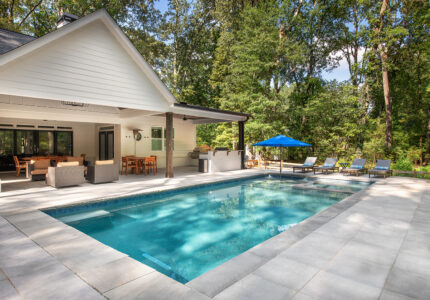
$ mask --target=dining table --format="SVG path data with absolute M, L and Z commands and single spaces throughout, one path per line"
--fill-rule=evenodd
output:
M 142 167 L 143 166 L 145 165 L 145 161 L 152 157 L 141 157 L 131 156 L 127 158 L 129 159 L 127 160 L 136 162 L 136 173 L 137 175 L 140 174 Z M 145 174 L 146 176 L 146 173 Z

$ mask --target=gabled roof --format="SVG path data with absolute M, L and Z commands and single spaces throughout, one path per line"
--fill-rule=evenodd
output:
M 192 115 L 208 119 L 218 120 L 222 122 L 227 121 L 246 121 L 250 115 L 240 113 L 184 104 L 177 101 L 149 64 L 144 59 L 125 34 L 104 8 L 93 13 L 79 19 L 37 39 L 33 37 L 5 30 L 0 30 L 0 39 L 1 47 L 6 50 L 0 55 L 0 68 L 31 53 L 56 40 L 82 28 L 87 25 L 96 21 L 101 21 L 112 34 L 119 43 L 136 64 L 143 72 L 154 86 L 166 100 L 170 107 L 170 111 L 177 114 Z M 2 41 L 2 34 L 5 42 Z
M 25 44 L 7 52 L 0 56 L 0 67 L 7 64 L 48 44 L 95 21 L 99 20 L 103 22 L 109 30 L 141 69 L 145 73 L 149 79 L 165 98 L 169 104 L 179 103 L 178 102 L 158 76 L 144 59 L 128 38 L 105 9 L 101 9 L 92 13 L 54 31 L 43 36 L 28 42 Z
M 31 36 L 19 33 L 5 29 L 0 28 L 0 55 L 1 55 L 12 50 L 17 48 L 34 40 L 35 40 L 35 38 Z

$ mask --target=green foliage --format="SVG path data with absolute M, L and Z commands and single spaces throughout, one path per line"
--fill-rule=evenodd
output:
M 349 162 L 356 156 L 366 157 L 372 164 L 383 157 L 397 160 L 396 166 L 410 169 L 410 163 L 430 162 L 430 62 L 429 17 L 430 5 L 428 1 L 391 0 L 384 13 L 380 16 L 383 1 L 363 0 L 329 0 L 325 1 L 303 0 L 243 0 L 239 1 L 219 0 L 169 0 L 167 11 L 159 12 L 152 0 L 61 0 L 57 1 L 19 0 L 15 1 L 0 1 L 0 27 L 40 36 L 55 29 L 56 20 L 65 11 L 82 17 L 104 6 L 179 101 L 212 107 L 248 113 L 252 115 L 245 127 L 246 144 L 250 145 L 279 134 L 285 134 L 313 145 L 312 150 L 292 149 L 284 152 L 284 159 L 301 160 L 312 153 L 322 159 L 332 155 Z M 197 127 L 197 143 L 215 146 L 237 147 L 238 127 L 235 123 L 205 124 Z M 392 145 L 390 149 L 385 146 L 387 107 L 384 101 L 382 67 L 387 68 L 392 106 Z M 339 83 L 323 80 L 322 74 L 337 66 L 342 59 L 347 61 L 351 80 Z M 264 157 L 277 156 L 277 149 L 254 149 Z M 381 53 L 387 54 L 383 65 Z
M 409 171 L 413 171 L 414 167 L 413 164 L 407 157 L 403 156 L 396 161 L 396 162 L 393 167 L 394 170 Z

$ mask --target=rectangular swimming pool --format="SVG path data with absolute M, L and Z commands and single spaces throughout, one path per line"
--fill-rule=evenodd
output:
M 51 210 L 44 211 L 63 222 L 153 268 L 183 283 L 187 282 L 210 270 L 260 243 L 272 237 L 349 196 L 349 191 L 345 192 L 348 182 L 336 182 L 322 183 L 315 180 L 290 177 L 261 176 L 177 190 L 118 199 Z M 353 192 L 366 187 L 368 184 L 353 184 Z M 294 187 L 305 184 L 314 185 L 310 189 Z M 324 190 L 324 184 L 329 185 L 330 189 Z

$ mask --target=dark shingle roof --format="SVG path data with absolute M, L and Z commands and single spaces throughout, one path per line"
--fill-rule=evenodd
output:
M 29 42 L 35 39 L 34 37 L 19 33 L 4 29 L 0 28 L 0 55 L 12 50 Z

